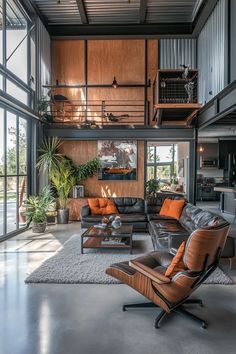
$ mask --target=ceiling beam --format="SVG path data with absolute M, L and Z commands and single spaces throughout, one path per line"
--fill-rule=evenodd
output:
M 48 26 L 49 31 L 51 35 L 56 37 L 71 36 L 85 37 L 87 38 L 91 36 L 96 37 L 116 36 L 143 37 L 149 36 L 155 38 L 163 36 L 172 37 L 178 38 L 180 36 L 187 37 L 191 36 L 192 32 L 192 23 L 176 23 L 150 24 L 144 23 L 142 24 L 129 24 L 121 25 L 123 24 L 109 25 L 90 25 L 86 24 L 80 25 L 52 25 Z
M 198 35 L 205 24 L 207 20 L 213 11 L 218 1 L 219 0 L 206 0 L 206 1 L 202 3 L 201 7 L 197 16 L 196 17 L 195 21 L 193 23 L 193 35 Z
M 76 0 L 76 1 L 80 15 L 82 24 L 86 24 L 90 23 L 88 21 L 87 13 L 86 12 L 85 5 L 83 0 Z
M 139 17 L 140 23 L 144 23 L 146 19 L 147 7 L 147 0 L 140 0 L 140 2 Z

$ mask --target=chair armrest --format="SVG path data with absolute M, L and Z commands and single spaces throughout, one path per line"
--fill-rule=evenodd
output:
M 132 261 L 129 261 L 129 265 L 133 268 L 147 277 L 155 282 L 159 284 L 166 284 L 171 282 L 170 278 L 169 278 L 157 271 L 156 271 L 149 267 L 137 261 L 134 260 L 130 260 Z
M 81 218 L 86 217 L 90 215 L 90 210 L 89 205 L 84 205 L 83 207 L 82 205 L 81 212 Z

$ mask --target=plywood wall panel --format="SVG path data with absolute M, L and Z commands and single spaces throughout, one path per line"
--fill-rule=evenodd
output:
M 152 40 L 148 40 L 147 46 L 148 50 L 148 63 L 147 67 L 148 77 L 151 81 L 151 87 L 149 87 L 147 92 L 147 96 L 149 103 L 149 124 L 153 124 L 152 120 L 153 116 L 153 81 L 154 81 L 158 66 L 158 41 L 154 39 Z
M 100 196 L 104 197 L 115 196 L 125 196 L 144 197 L 144 141 L 138 141 L 138 156 L 137 181 L 102 181 L 98 180 L 97 175 L 91 178 L 80 184 L 84 184 L 85 188 L 85 196 Z M 97 156 L 97 141 L 64 141 L 60 149 L 60 152 L 71 158 L 76 165 L 83 163 Z
M 88 40 L 88 83 L 93 84 L 111 84 L 115 75 L 118 83 L 144 83 L 145 73 L 145 40 L 133 40 L 130 39 L 126 40 Z

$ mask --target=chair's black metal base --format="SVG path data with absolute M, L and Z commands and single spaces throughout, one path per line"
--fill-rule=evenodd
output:
M 180 305 L 176 307 L 169 313 L 165 312 L 167 311 L 162 310 L 155 320 L 155 328 L 159 328 L 160 327 L 160 323 L 164 317 L 165 317 L 174 312 L 187 317 L 191 319 L 200 324 L 202 328 L 206 329 L 207 327 L 207 322 L 186 310 L 183 306 L 185 304 L 198 304 L 202 307 L 203 307 L 203 303 L 201 299 L 196 299 L 190 298 L 192 299 L 187 299 Z M 123 307 L 123 311 L 126 311 L 127 309 L 148 308 L 155 308 L 159 307 L 155 304 L 150 302 L 148 303 L 128 304 L 124 305 Z

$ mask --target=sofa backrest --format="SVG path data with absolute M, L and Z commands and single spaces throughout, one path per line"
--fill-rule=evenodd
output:
M 203 210 L 199 208 L 194 205 L 187 203 L 184 207 L 182 211 L 181 217 L 180 217 L 179 221 L 183 227 L 189 231 L 190 232 L 194 231 L 196 228 L 194 220 L 195 216 Z
M 189 203 L 187 203 L 185 207 L 184 207 L 179 221 L 180 221 L 181 225 L 190 232 L 191 232 L 199 228 L 205 228 L 203 227 L 213 226 L 217 225 L 224 224 L 226 220 L 222 217 L 219 215 L 213 213 L 206 210 L 203 210 Z
M 142 198 L 124 197 L 113 197 L 115 198 L 110 198 L 114 201 L 119 212 L 119 213 L 124 214 L 129 213 L 127 214 L 136 213 L 143 213 L 145 212 L 144 201 Z
M 160 210 L 163 203 L 166 198 L 173 199 L 185 199 L 182 194 L 177 194 L 165 192 L 159 192 L 161 193 L 156 193 L 156 196 L 147 197 L 145 201 L 145 205 L 146 213 L 149 214 L 155 214 L 159 213 Z

